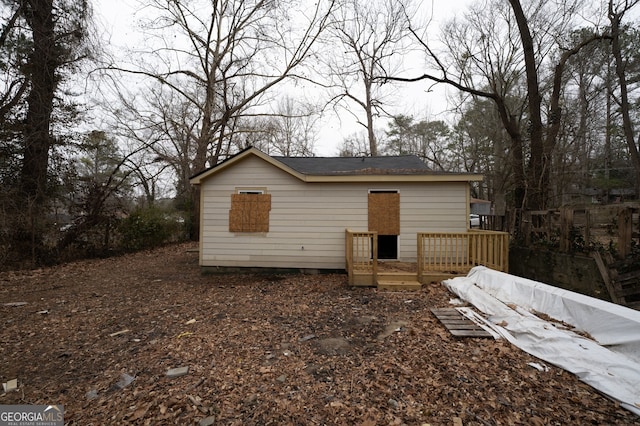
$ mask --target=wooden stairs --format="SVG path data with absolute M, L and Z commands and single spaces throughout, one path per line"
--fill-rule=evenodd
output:
M 379 290 L 392 291 L 417 291 L 421 289 L 423 284 L 437 282 L 457 276 L 462 276 L 466 275 L 468 271 L 456 272 L 446 272 L 428 271 L 423 273 L 421 279 L 419 278 L 416 263 L 387 261 L 379 263 L 377 272 L 375 275 L 370 271 L 353 271 L 351 285 L 358 286 L 376 286 Z
M 422 288 L 422 284 L 420 283 L 416 272 L 389 271 L 378 272 L 377 283 L 378 290 L 393 291 L 417 291 Z

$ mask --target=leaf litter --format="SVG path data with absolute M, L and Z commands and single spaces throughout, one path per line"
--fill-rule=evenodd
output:
M 382 425 L 627 424 L 640 424 L 640 420 L 561 369 L 549 365 L 543 372 L 530 366 L 541 362 L 502 340 L 455 338 L 431 315 L 430 308 L 448 307 L 451 296 L 440 284 L 425 285 L 421 291 L 409 293 L 378 292 L 375 288 L 349 288 L 345 274 L 248 274 L 202 275 L 189 243 L 120 257 L 85 261 L 34 271 L 0 273 L 0 383 L 17 379 L 19 391 L 0 394 L 0 404 L 64 404 L 67 425 L 114 424 L 214 424 L 237 425 L 290 424 Z M 167 376 L 167 372 L 178 367 L 181 374 Z M 12 307 L 12 301 L 27 302 Z

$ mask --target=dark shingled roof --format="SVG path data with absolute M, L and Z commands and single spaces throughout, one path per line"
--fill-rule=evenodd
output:
M 351 175 L 374 174 L 431 174 L 432 172 L 420 158 L 413 155 L 407 155 L 405 156 L 365 157 L 289 157 L 273 156 L 273 158 L 300 173 L 307 175 Z

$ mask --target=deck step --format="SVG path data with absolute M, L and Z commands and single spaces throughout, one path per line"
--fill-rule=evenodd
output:
M 395 291 L 416 291 L 421 290 L 422 286 L 420 282 L 412 280 L 404 281 L 390 280 L 378 280 L 377 285 L 378 290 Z
M 353 271 L 352 275 L 350 278 L 350 285 L 357 286 L 368 286 L 366 287 L 374 286 L 376 284 L 372 273 L 369 271 Z
M 418 273 L 412 272 L 396 271 L 392 272 L 388 271 L 378 271 L 377 276 L 379 281 L 418 281 L 417 274 Z

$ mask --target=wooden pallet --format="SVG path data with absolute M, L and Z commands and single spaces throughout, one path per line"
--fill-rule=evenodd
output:
M 430 310 L 449 331 L 453 336 L 460 337 L 493 337 L 491 334 L 475 323 L 461 314 L 461 313 L 454 308 L 434 308 Z

